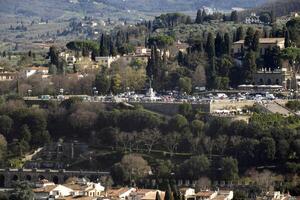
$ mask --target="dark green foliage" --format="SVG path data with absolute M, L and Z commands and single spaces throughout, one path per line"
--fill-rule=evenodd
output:
M 174 38 L 171 37 L 166 35 L 157 35 L 159 36 L 152 37 L 148 39 L 148 44 L 149 46 L 153 46 L 155 45 L 160 49 L 162 50 L 163 49 L 170 45 L 174 42 Z
M 290 40 L 298 47 L 300 47 L 300 18 L 298 17 L 299 18 L 290 19 L 292 20 L 288 21 L 286 25 L 288 30 Z
M 184 103 L 180 105 L 178 109 L 178 113 L 186 117 L 189 117 L 192 113 L 192 105 L 187 103 Z
M 14 192 L 9 196 L 9 200 L 33 200 L 34 198 L 34 194 L 30 185 L 26 182 L 17 182 L 14 188 Z
M 98 52 L 99 51 L 99 47 L 97 43 L 93 41 L 87 40 L 83 41 L 72 41 L 66 44 L 66 47 L 71 50 L 76 51 L 83 51 L 83 50 L 87 51 L 91 51 Z
M 295 111 L 296 111 L 300 110 L 300 101 L 289 101 L 286 103 L 286 107 L 287 107 L 292 110 Z
M 215 50 L 215 44 L 214 39 L 212 33 L 209 33 L 208 36 L 206 46 L 206 50 L 208 57 L 209 58 L 211 59 L 212 58 L 216 55 Z
M 276 148 L 275 141 L 271 138 L 269 138 L 265 137 L 264 139 L 263 137 L 260 143 L 259 150 L 261 156 L 260 157 L 261 161 L 273 161 L 275 158 Z
M 232 22 L 233 21 L 236 23 L 238 23 L 238 19 L 239 21 L 238 16 L 238 12 L 236 11 L 232 11 L 231 14 L 230 18 Z
M 155 19 L 153 22 L 153 28 L 155 29 L 162 28 L 173 27 L 178 25 L 179 24 L 190 24 L 191 22 L 191 20 L 189 16 L 179 13 L 166 13 L 168 14 L 163 14 L 155 18 Z
M 107 94 L 109 92 L 111 85 L 111 80 L 108 74 L 106 69 L 102 69 L 102 70 L 96 77 L 95 81 L 95 85 L 98 90 L 100 94 Z
M 208 171 L 210 167 L 210 162 L 206 156 L 205 155 L 202 155 L 198 156 L 194 156 L 184 162 L 180 167 L 180 173 L 183 177 L 187 177 L 197 179 L 201 177 L 202 176 L 207 175 Z
M 6 135 L 4 136 L 8 137 L 8 135 L 12 127 L 13 123 L 13 121 L 9 116 L 5 115 L 1 115 L 0 118 L 0 133 Z
M 222 180 L 230 181 L 235 180 L 238 178 L 238 161 L 235 159 L 231 157 L 225 157 L 227 158 L 222 158 L 220 166 L 221 167 L 222 175 L 221 174 Z
M 244 31 L 242 26 L 238 27 L 238 28 L 236 32 L 236 40 L 235 41 L 243 40 L 244 38 Z

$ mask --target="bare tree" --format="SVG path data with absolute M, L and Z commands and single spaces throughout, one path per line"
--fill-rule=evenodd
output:
M 263 172 L 259 173 L 259 172 L 255 170 L 251 170 L 250 175 L 251 179 L 265 192 L 268 191 L 272 191 L 274 190 L 275 178 L 275 174 L 268 170 L 264 170 Z
M 130 179 L 130 181 L 135 180 L 137 180 L 144 177 L 148 175 L 151 169 L 147 161 L 143 159 L 143 157 L 137 155 L 131 154 L 129 155 L 125 155 L 122 159 L 120 163 L 121 165 L 124 169 L 129 175 Z
M 161 137 L 161 134 L 159 130 L 155 129 L 152 130 L 146 129 L 141 133 L 141 137 L 142 141 L 147 149 L 148 153 L 150 153 L 151 152 L 154 145 L 158 143 Z
M 132 152 L 134 145 L 136 144 L 135 141 L 137 137 L 137 133 L 135 132 L 130 133 L 126 132 L 122 132 L 118 133 L 116 138 L 119 145 L 123 147 L 123 151 L 127 151 Z
M 168 150 L 171 154 L 171 156 L 176 152 L 180 141 L 180 134 L 176 132 L 172 132 L 165 136 L 164 141 Z
M 206 190 L 210 188 L 211 186 L 211 180 L 207 177 L 203 177 L 199 178 L 196 182 L 195 189 L 197 192 L 202 190 Z

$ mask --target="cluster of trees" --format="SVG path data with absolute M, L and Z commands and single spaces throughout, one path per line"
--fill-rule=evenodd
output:
M 16 182 L 14 186 L 14 190 L 9 192 L 1 192 L 0 195 L 0 199 L 3 200 L 33 200 L 34 198 L 34 194 L 32 190 L 33 187 L 27 182 Z
M 1 163 L 4 167 L 7 163 L 10 163 L 10 166 L 18 167 L 19 162 L 13 158 L 18 158 L 23 156 L 27 153 L 32 149 L 43 145 L 50 142 L 51 138 L 49 133 L 47 130 L 47 120 L 45 111 L 41 109 L 33 109 L 27 108 L 22 101 L 18 100 L 7 100 L 6 102 L 2 102 L 0 109 L 0 119 L 1 145 Z
M 163 14 L 155 18 L 152 23 L 152 28 L 155 30 L 159 28 L 163 28 L 174 27 L 180 24 L 191 24 L 192 22 L 192 20 L 190 16 L 179 13 L 166 13 L 168 14 Z
M 116 107 L 112 110 L 106 110 L 100 105 L 96 107 L 87 103 L 83 103 L 81 99 L 73 98 L 64 101 L 60 104 L 49 102 L 45 109 L 29 108 L 20 100 L 16 100 L 16 97 L 9 97 L 0 105 L 0 156 L 3 165 L 18 166 L 19 162 L 14 159 L 23 156 L 32 149 L 42 146 L 54 139 L 75 137 L 87 142 L 97 149 L 113 149 L 126 155 L 121 160 L 113 166 L 112 171 L 116 184 L 129 183 L 136 183 L 144 177 L 153 176 L 157 178 L 169 178 L 173 176 L 180 178 L 200 179 L 204 177 L 214 180 L 221 180 L 232 181 L 237 180 L 240 174 L 252 167 L 273 165 L 278 172 L 299 173 L 300 145 L 300 134 L 296 128 L 300 122 L 297 117 L 290 117 L 286 118 L 275 114 L 254 114 L 248 124 L 243 121 L 236 121 L 232 122 L 225 118 L 205 117 L 195 110 L 188 104 L 183 104 L 179 107 L 178 114 L 169 119 L 146 111 L 141 108 L 129 109 L 123 106 Z M 165 157 L 161 160 L 154 154 L 161 154 Z

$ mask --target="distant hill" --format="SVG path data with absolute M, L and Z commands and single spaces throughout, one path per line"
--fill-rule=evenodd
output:
M 273 2 L 269 2 L 261 5 L 261 6 L 251 9 L 250 9 L 242 14 L 245 15 L 248 13 L 248 14 L 251 12 L 255 12 L 257 13 L 265 11 L 269 11 L 273 10 L 273 11 L 277 17 L 285 16 L 291 13 L 292 12 L 300 12 L 300 0 L 274 0 Z
M 134 13 L 137 15 L 145 13 L 149 16 L 149 13 L 166 12 L 195 11 L 203 6 L 213 7 L 219 9 L 228 10 L 234 7 L 253 8 L 266 2 L 268 0 L 0 0 L 0 14 L 9 14 L 23 16 L 36 16 L 48 18 L 55 18 L 60 17 L 66 14 L 81 14 L 99 15 L 105 17 L 117 13 L 123 13 L 125 16 Z

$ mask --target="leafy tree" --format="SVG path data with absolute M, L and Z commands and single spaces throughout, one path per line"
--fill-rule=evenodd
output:
M 180 78 L 178 82 L 179 82 L 178 84 L 179 88 L 182 93 L 190 94 L 192 90 L 192 82 L 191 78 L 187 77 L 182 77 L 184 78 Z
M 186 117 L 187 117 L 191 116 L 189 115 L 192 114 L 192 108 L 191 104 L 187 103 L 184 103 L 180 105 L 178 109 L 178 113 Z
M 288 158 L 290 147 L 290 146 L 287 140 L 283 139 L 281 140 L 277 143 L 276 148 L 277 152 L 276 153 L 277 157 L 281 160 L 287 160 Z
M 259 18 L 262 22 L 268 24 L 266 23 L 271 23 L 272 20 L 271 19 L 270 13 L 265 12 L 261 14 Z
M 26 141 L 28 144 L 31 140 L 31 133 L 27 124 L 24 124 L 20 129 L 20 139 Z
M 300 18 L 295 18 L 291 19 L 291 20 L 287 22 L 286 26 L 289 33 L 289 37 L 294 44 L 298 47 L 300 47 Z
M 204 127 L 205 125 L 203 121 L 197 120 L 193 120 L 191 124 L 191 129 L 193 133 L 194 136 L 199 137 L 203 136 L 204 131 Z
M 295 152 L 296 152 L 297 157 L 300 158 L 300 139 L 297 139 L 293 141 L 292 144 L 292 148 L 294 151 Z
M 281 51 L 279 47 L 274 47 L 271 49 L 267 50 L 264 56 L 264 60 L 265 66 L 271 69 L 272 71 L 281 67 L 282 64 L 281 59 Z
M 14 188 L 15 188 L 11 195 L 9 196 L 9 200 L 33 200 L 34 198 L 34 194 L 31 187 L 30 187 L 29 183 L 25 182 L 18 182 Z
M 106 128 L 101 129 L 99 133 L 96 134 L 96 138 L 102 143 L 100 144 L 106 145 L 110 145 L 112 146 L 116 144 L 116 140 L 117 140 L 116 138 L 119 131 L 117 128 L 110 127 L 106 127 Z
M 222 158 L 221 162 L 222 176 L 221 175 L 222 180 L 229 181 L 236 180 L 238 177 L 238 161 L 235 159 L 231 157 L 224 157 L 226 158 Z
M 204 175 L 207 174 L 210 167 L 210 162 L 206 156 L 205 155 L 202 155 L 198 156 L 194 156 L 184 162 L 180 167 L 181 174 L 183 177 L 198 178 L 199 178 Z
M 275 159 L 276 147 L 275 141 L 271 138 L 268 138 L 266 137 L 261 140 L 259 147 L 261 159 L 263 161 L 271 161 Z
M 156 172 L 159 178 L 166 178 L 170 176 L 172 172 L 173 166 L 171 161 L 169 160 L 161 160 L 160 162 L 159 160 L 158 166 L 156 168 Z
M 183 129 L 184 127 L 188 126 L 188 122 L 186 118 L 182 115 L 178 114 L 174 116 L 169 120 L 169 128 L 170 130 L 179 131 Z
M 2 164 L 6 156 L 7 152 L 7 143 L 6 138 L 2 135 L 0 133 L 0 163 Z
M 121 164 L 122 163 L 117 163 L 113 165 L 111 169 L 111 175 L 115 184 L 119 185 L 123 185 L 123 183 L 128 181 L 129 179 L 129 175 L 127 171 L 125 169 Z
M 118 74 L 116 74 L 112 77 L 111 82 L 112 80 L 111 87 L 112 92 L 116 94 L 120 92 L 121 90 L 121 76 Z
M 109 92 L 111 85 L 111 81 L 109 76 L 106 70 L 107 69 L 103 69 L 100 74 L 96 75 L 95 84 L 95 85 L 98 90 L 100 94 L 107 94 Z
M 0 118 L 0 132 L 4 134 L 7 137 L 9 133 L 11 130 L 13 124 L 13 120 L 8 116 L 6 115 L 1 115 Z
M 165 35 L 160 35 L 153 37 L 149 38 L 148 43 L 149 46 L 157 45 L 158 48 L 162 50 L 163 49 L 167 48 L 168 46 L 173 44 L 174 40 L 172 37 Z

